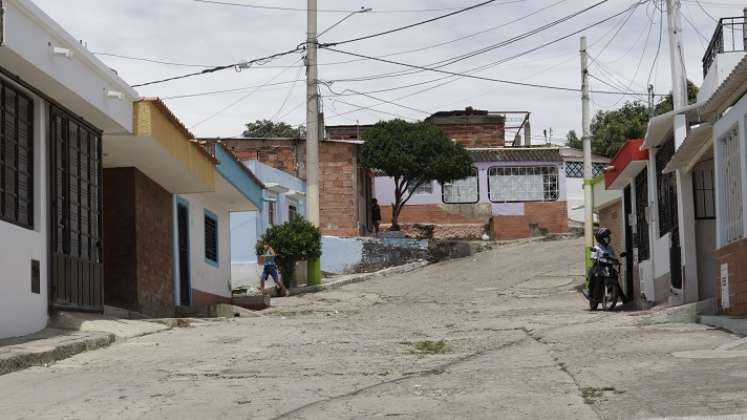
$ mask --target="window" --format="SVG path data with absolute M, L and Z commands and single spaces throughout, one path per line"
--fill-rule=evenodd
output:
M 674 230 L 678 222 L 678 212 L 677 197 L 676 176 L 674 172 L 663 174 L 662 172 L 674 154 L 674 138 L 672 137 L 657 150 L 655 158 L 657 179 L 658 193 L 659 233 L 660 237 Z
M 204 225 L 205 257 L 206 262 L 217 267 L 218 263 L 218 219 L 216 215 L 205 208 Z
M 271 226 L 275 225 L 276 223 L 277 203 L 274 200 L 272 201 L 268 201 L 268 224 Z
M 565 162 L 565 169 L 566 177 L 571 178 L 584 178 L 584 163 L 576 161 Z M 594 177 L 604 174 L 605 163 L 592 163 L 592 173 L 593 177 Z
M 293 219 L 293 218 L 298 216 L 297 205 L 295 204 L 289 204 L 288 209 L 289 220 Z
M 488 194 L 491 202 L 515 202 L 538 201 L 556 201 L 559 197 L 558 168 L 554 166 L 528 166 L 526 167 L 491 167 L 488 171 Z
M 634 181 L 635 185 L 635 204 L 636 226 L 635 245 L 638 250 L 638 260 L 642 261 L 650 259 L 649 230 L 646 214 L 646 210 L 648 206 L 648 182 L 647 171 L 643 169 L 636 177 Z
M 33 171 L 33 100 L 5 82 L 0 81 L 0 219 L 29 229 L 33 229 Z
M 473 174 L 475 175 L 463 179 L 443 184 L 442 200 L 444 203 L 451 204 L 473 204 L 479 202 L 479 194 L 478 173 L 476 168 L 473 168 Z
M 697 219 L 715 219 L 715 198 L 713 161 L 709 161 L 698 165 L 693 170 L 693 178 L 695 217 Z
M 412 186 L 408 187 L 408 192 L 410 192 L 414 195 L 421 194 L 432 194 L 433 192 L 433 183 L 434 182 L 430 181 L 422 184 L 416 188 L 412 188 Z
M 740 239 L 744 237 L 743 216 L 742 187 L 741 165 L 739 141 L 739 135 L 736 126 L 723 137 L 719 139 L 717 144 L 718 152 L 721 162 L 718 175 L 720 190 L 721 190 L 719 199 L 720 207 L 718 217 L 719 221 L 720 241 L 722 246 Z

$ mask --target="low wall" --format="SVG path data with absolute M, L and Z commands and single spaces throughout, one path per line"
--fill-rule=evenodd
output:
M 732 316 L 742 316 L 747 315 L 747 239 L 743 239 L 727 245 L 721 248 L 716 251 L 716 300 L 720 313 Z
M 399 265 L 420 259 L 425 259 L 429 257 L 428 241 L 405 238 L 374 238 L 322 236 L 322 247 L 321 268 L 323 272 L 338 274 L 345 273 L 375 271 L 387 267 Z

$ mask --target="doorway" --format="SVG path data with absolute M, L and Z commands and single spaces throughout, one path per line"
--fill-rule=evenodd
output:
M 633 233 L 631 222 L 633 210 L 632 207 L 631 186 L 629 185 L 624 189 L 623 198 L 623 206 L 624 216 L 623 220 L 624 226 L 624 246 L 626 255 L 625 260 L 625 274 L 624 279 L 626 295 L 629 301 L 634 299 L 637 294 L 634 287 L 633 268 L 634 268 L 633 259 L 633 250 L 634 246 Z
M 178 280 L 179 299 L 176 305 L 183 306 L 191 306 L 190 248 L 189 229 L 189 207 L 186 202 L 180 201 L 177 204 L 177 226 Z
M 50 205 L 50 288 L 49 300 L 51 309 L 59 309 L 103 312 L 103 254 L 102 231 L 103 216 L 102 209 L 102 152 L 101 131 L 54 105 L 50 105 L 49 181 Z

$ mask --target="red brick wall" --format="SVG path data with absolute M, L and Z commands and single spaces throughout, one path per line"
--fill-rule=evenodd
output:
M 499 147 L 505 145 L 505 131 L 504 124 L 494 124 L 452 124 L 436 125 L 440 128 L 445 131 L 448 137 L 455 140 L 466 147 Z
M 256 160 L 267 165 L 298 177 L 305 178 L 305 143 L 299 140 L 285 139 L 220 139 L 221 144 L 234 153 L 239 160 Z M 206 140 L 209 142 L 215 142 L 215 140 Z
M 130 310 L 150 316 L 165 317 L 174 315 L 173 267 L 173 236 L 172 195 L 135 168 L 113 168 L 104 170 L 104 214 L 105 304 Z
M 437 204 L 430 204 L 426 205 L 405 205 L 399 216 L 399 224 L 479 224 L 484 225 L 489 223 L 489 217 L 470 217 L 457 213 L 453 213 L 446 210 Z M 392 210 L 391 206 L 381 206 L 382 224 L 390 224 L 392 216 Z
M 320 146 L 320 226 L 323 234 L 339 236 L 354 236 L 359 235 L 357 197 L 357 176 L 356 145 L 344 143 L 322 142 Z
M 715 286 L 717 304 L 723 314 L 734 316 L 742 316 L 747 315 L 747 238 L 742 240 L 732 243 L 721 248 L 716 251 L 716 288 Z M 730 306 L 727 310 L 722 308 L 722 294 L 720 281 L 721 277 L 721 264 L 728 264 L 729 282 L 729 300 Z
M 494 240 L 506 240 L 526 238 L 532 235 L 530 225 L 536 224 L 540 228 L 544 228 L 550 233 L 564 233 L 568 231 L 568 224 L 567 205 L 566 201 L 557 201 L 555 202 L 549 202 L 525 203 L 525 208 L 524 215 L 520 216 L 493 216 L 491 223 L 491 230 Z

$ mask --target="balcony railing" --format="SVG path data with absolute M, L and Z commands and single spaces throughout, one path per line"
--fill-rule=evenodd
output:
M 743 16 L 741 17 L 735 17 L 721 18 L 719 21 L 708 47 L 702 60 L 704 78 L 718 54 L 730 52 L 738 52 L 745 51 L 746 42 L 745 41 L 747 17 Z

